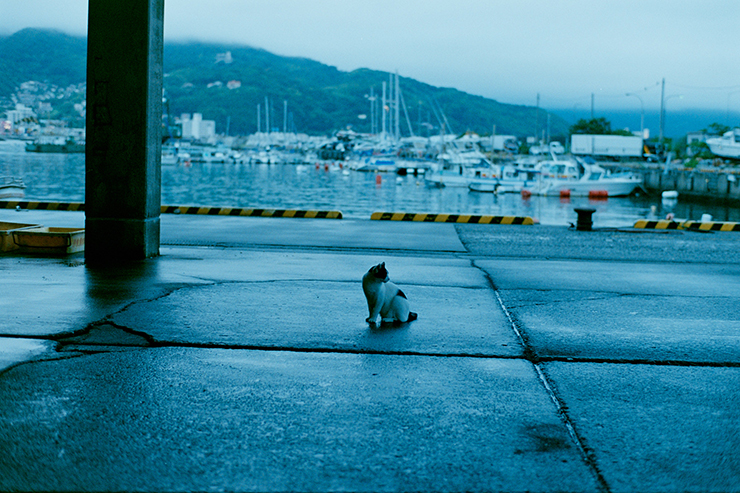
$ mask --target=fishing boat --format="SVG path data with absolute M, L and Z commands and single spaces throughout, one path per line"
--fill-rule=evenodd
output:
M 576 161 L 554 159 L 540 162 L 537 166 L 539 173 L 538 179 L 534 185 L 524 189 L 535 195 L 556 196 L 560 195 L 581 196 L 593 196 L 597 195 L 603 197 L 626 196 L 630 194 L 637 188 L 642 186 L 643 180 L 641 176 L 628 171 L 613 173 L 596 164 L 590 164 L 580 159 Z
M 0 199 L 23 198 L 25 194 L 25 189 L 26 187 L 22 179 L 6 176 L 2 176 L 0 179 Z
M 740 159 L 740 128 L 736 128 L 725 133 L 720 137 L 710 138 L 706 139 L 706 143 L 712 153 L 720 157 L 735 159 Z
M 27 152 L 48 153 L 85 153 L 85 146 L 84 142 L 79 142 L 71 137 L 63 138 L 65 137 L 44 137 L 26 144 L 25 149 Z

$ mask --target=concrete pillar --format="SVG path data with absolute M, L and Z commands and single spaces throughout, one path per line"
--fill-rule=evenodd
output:
M 86 263 L 113 263 L 155 256 L 159 254 L 161 174 L 163 21 L 164 0 L 90 0 L 88 26 L 86 174 Z

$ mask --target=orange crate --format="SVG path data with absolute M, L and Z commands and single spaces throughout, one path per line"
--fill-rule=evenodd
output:
M 55 255 L 65 255 L 84 251 L 85 239 L 85 232 L 84 228 L 39 227 L 37 228 L 26 229 L 13 232 L 13 240 L 19 248 L 21 253 L 37 253 Z
M 13 240 L 13 233 L 14 231 L 32 228 L 38 228 L 41 226 L 37 224 L 26 224 L 6 222 L 0 222 L 0 252 L 6 252 L 18 249 L 18 247 Z

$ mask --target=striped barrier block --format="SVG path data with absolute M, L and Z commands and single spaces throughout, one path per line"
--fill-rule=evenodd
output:
M 690 221 L 686 221 L 683 226 L 685 228 L 689 230 L 712 231 L 740 231 L 740 223 L 734 222 L 712 222 Z
M 336 219 L 342 219 L 342 213 L 338 211 L 298 210 L 274 209 L 261 209 L 239 208 L 187 206 L 161 206 L 161 213 L 166 214 L 182 214 L 205 215 L 234 216 L 261 217 L 307 218 Z
M 634 228 L 641 229 L 649 229 L 672 230 L 683 229 L 683 222 L 667 220 L 660 220 L 656 221 L 646 220 L 639 220 L 634 224 Z
M 531 217 L 525 216 L 490 216 L 455 214 L 425 214 L 382 212 L 376 212 L 371 215 L 371 220 L 396 221 L 432 222 L 455 223 L 478 224 L 530 225 L 534 225 L 534 221 Z
M 171 206 L 163 205 L 160 209 L 160 213 L 210 215 L 275 217 L 298 218 L 316 218 L 341 219 L 343 214 L 339 211 L 299 210 L 271 209 L 258 209 L 188 206 Z M 43 202 L 19 201 L 0 201 L 0 208 L 15 209 L 69 211 L 85 211 L 85 203 Z
M 12 209 L 21 208 L 19 209 L 38 210 L 72 211 L 85 211 L 85 203 L 46 202 L 24 201 L 0 201 L 0 208 Z

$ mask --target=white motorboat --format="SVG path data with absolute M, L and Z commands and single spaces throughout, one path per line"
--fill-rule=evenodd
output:
M 348 167 L 354 171 L 367 172 L 388 172 L 395 173 L 398 168 L 397 162 L 394 158 L 377 156 L 375 157 L 369 157 L 362 160 L 353 160 L 349 162 Z
M 518 193 L 525 189 L 535 186 L 538 181 L 540 173 L 538 169 L 527 167 L 522 167 L 512 164 L 508 164 L 499 167 L 495 175 L 489 178 L 484 177 L 472 179 L 469 184 L 469 190 L 477 192 L 484 192 L 505 193 L 509 192 Z
M 720 157 L 735 159 L 740 159 L 740 128 L 736 128 L 725 133 L 720 137 L 710 138 L 706 139 L 706 143 L 712 153 Z
M 540 172 L 537 180 L 533 187 L 524 188 L 535 195 L 559 195 L 568 194 L 572 196 L 587 196 L 598 195 L 602 197 L 627 196 L 644 183 L 642 177 L 631 172 L 619 172 L 613 173 L 596 164 L 588 164 L 580 160 L 576 162 L 565 160 L 549 160 L 539 163 L 537 168 Z
M 25 194 L 25 189 L 26 187 L 22 179 L 6 176 L 2 176 L 0 179 L 0 199 L 23 198 Z
M 179 162 L 178 151 L 177 147 L 171 146 L 162 146 L 161 159 L 161 165 L 177 165 Z
M 438 187 L 455 187 L 468 188 L 471 182 L 483 179 L 498 178 L 499 169 L 495 166 L 481 153 L 477 151 L 471 151 L 469 152 L 457 152 L 443 153 L 438 157 L 440 161 L 430 172 L 425 173 L 425 181 L 427 185 Z

